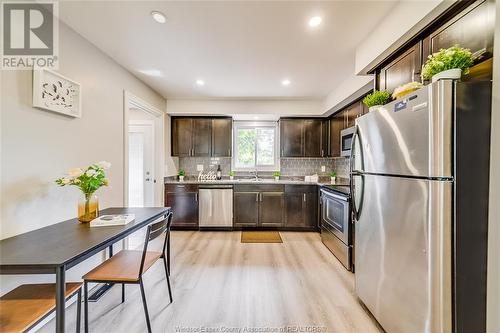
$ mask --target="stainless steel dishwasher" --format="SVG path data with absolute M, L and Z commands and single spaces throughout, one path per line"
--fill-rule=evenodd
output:
M 233 189 L 232 185 L 203 184 L 199 186 L 199 225 L 200 229 L 231 229 L 233 225 Z

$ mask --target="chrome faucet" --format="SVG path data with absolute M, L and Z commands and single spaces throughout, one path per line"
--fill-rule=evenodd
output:
M 254 177 L 257 182 L 259 180 L 257 167 L 254 171 Z

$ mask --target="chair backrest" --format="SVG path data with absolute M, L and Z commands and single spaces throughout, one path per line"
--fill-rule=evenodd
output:
M 162 251 L 163 255 L 165 255 L 166 246 L 170 236 L 170 229 L 172 222 L 173 213 L 170 211 L 165 218 L 160 221 L 150 224 L 147 229 L 145 241 L 143 251 L 141 262 L 139 275 L 142 275 L 143 270 L 147 251 L 150 240 L 151 241 L 158 237 L 164 233 L 165 233 L 165 236 L 163 244 Z

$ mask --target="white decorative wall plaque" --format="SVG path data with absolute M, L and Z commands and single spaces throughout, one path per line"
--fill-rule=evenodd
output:
M 55 112 L 74 117 L 81 117 L 81 85 L 74 81 L 63 76 L 56 72 L 45 69 L 35 69 L 33 71 L 33 106 L 39 108 Z

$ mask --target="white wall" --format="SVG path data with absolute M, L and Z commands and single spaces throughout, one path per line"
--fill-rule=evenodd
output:
M 359 76 L 353 74 L 345 80 L 325 98 L 323 108 L 324 113 L 329 110 L 349 97 L 358 90 L 365 86 L 367 83 L 372 82 L 374 78 L 373 75 Z
M 165 112 L 166 100 L 72 30 L 60 24 L 60 73 L 82 84 L 82 99 L 83 117 L 79 120 L 31 107 L 32 71 L 2 71 L 1 76 L 1 121 L 0 238 L 5 238 L 75 217 L 79 194 L 77 188 L 58 188 L 53 181 L 71 167 L 87 165 L 95 161 L 106 160 L 113 164 L 109 172 L 110 186 L 99 190 L 97 194 L 102 208 L 123 205 L 123 158 L 123 95 L 125 89 Z M 3 276 L 0 284 L 1 292 L 7 291 L 26 278 L 10 277 Z M 70 278 L 79 278 L 82 268 L 76 268 Z
M 169 99 L 167 102 L 167 114 L 172 115 L 186 114 L 197 115 L 209 114 L 216 115 L 251 114 L 270 114 L 282 116 L 319 116 L 324 112 L 321 100 L 229 100 L 183 100 Z
M 498 50 L 500 47 L 500 1 L 496 1 L 496 18 L 495 39 L 494 44 L 496 48 L 496 54 L 494 61 L 492 120 L 490 175 L 489 221 L 489 235 L 488 243 L 489 247 L 488 256 L 488 291 L 487 332 L 492 333 L 500 332 L 500 176 L 499 172 L 500 168 L 500 54 Z
M 413 36 L 422 28 L 431 22 L 441 13 L 454 3 L 456 0 L 422 0 L 418 1 L 400 1 L 384 19 L 377 26 L 356 49 L 355 62 L 355 74 L 365 74 L 373 64 L 379 62 Z

